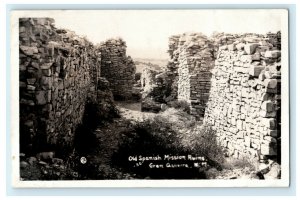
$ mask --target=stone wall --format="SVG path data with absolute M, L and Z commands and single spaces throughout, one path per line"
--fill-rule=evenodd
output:
M 178 62 L 179 60 L 178 71 L 178 100 L 183 100 L 189 103 L 191 107 L 191 114 L 200 118 L 204 117 L 204 113 L 209 94 L 211 73 L 210 72 L 214 65 L 214 47 L 212 42 L 204 35 L 200 33 L 192 33 L 188 34 L 184 34 L 180 37 L 178 49 L 179 51 Z
M 142 102 L 141 107 L 142 111 L 148 111 L 157 112 L 161 110 L 161 105 L 165 103 L 165 96 L 167 87 L 166 86 L 166 74 L 163 72 L 147 68 L 145 68 L 142 73 L 141 79 L 142 93 Z
M 135 82 L 134 79 L 136 68 L 134 63 L 130 56 L 126 56 L 126 44 L 124 40 L 119 38 L 115 39 L 110 39 L 100 44 L 99 49 L 101 53 L 101 76 L 106 78 L 110 82 L 110 86 L 112 90 L 115 99 L 121 100 L 130 99 L 132 96 L 132 92 L 133 86 Z
M 242 35 L 238 37 L 234 37 L 234 41 L 227 45 L 221 44 L 221 40 L 218 40 L 219 48 L 216 59 L 214 68 L 212 72 L 211 86 L 209 99 L 205 113 L 204 123 L 212 126 L 216 129 L 219 140 L 224 147 L 228 150 L 228 154 L 237 157 L 246 155 L 255 158 L 264 159 L 270 157 L 276 157 L 280 152 L 280 148 L 277 148 L 280 143 L 280 113 L 281 75 L 280 71 L 281 67 L 281 53 L 279 49 L 279 45 L 275 46 L 273 40 L 272 44 L 268 36 L 254 35 L 248 36 Z
M 169 91 L 165 94 L 166 96 L 166 100 L 167 102 L 175 100 L 179 99 L 178 98 L 178 69 L 179 63 L 178 59 L 179 55 L 179 49 L 178 47 L 180 42 L 179 40 L 181 35 L 175 35 L 170 37 L 169 38 L 169 42 L 168 46 L 169 46 L 168 50 L 169 56 L 169 60 L 167 65 L 164 69 L 165 73 L 165 80 L 167 88 L 169 88 Z
M 80 124 L 84 113 L 85 104 L 89 94 L 93 94 L 96 88 L 97 79 L 100 73 L 100 60 L 93 46 L 90 42 L 83 38 L 76 36 L 73 32 L 55 28 L 53 19 L 47 18 L 21 18 L 19 21 L 20 55 L 19 53 L 20 107 L 20 143 L 21 151 L 29 151 L 48 150 L 55 147 L 68 147 L 72 143 L 77 125 Z

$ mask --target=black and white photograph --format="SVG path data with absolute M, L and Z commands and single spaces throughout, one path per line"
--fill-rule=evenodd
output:
M 120 10 L 21 10 L 11 12 L 11 56 L 13 84 L 14 124 L 12 130 L 12 141 L 13 183 L 15 187 L 166 187 L 172 186 L 189 187 L 287 187 L 289 183 L 289 90 L 288 11 L 283 9 L 228 9 Z

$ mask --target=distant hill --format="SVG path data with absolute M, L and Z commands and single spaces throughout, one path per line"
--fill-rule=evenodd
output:
M 148 68 L 146 67 L 156 70 L 161 70 L 162 68 L 163 67 L 167 65 L 167 59 L 163 60 L 159 59 L 140 58 L 135 58 L 133 59 L 136 66 L 136 72 L 142 72 L 144 68 Z

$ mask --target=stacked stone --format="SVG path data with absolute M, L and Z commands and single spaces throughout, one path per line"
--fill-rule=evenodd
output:
M 169 89 L 169 92 L 166 93 L 166 101 L 172 101 L 177 99 L 178 87 L 178 72 L 179 60 L 178 62 L 179 52 L 178 48 L 179 44 L 179 40 L 181 35 L 175 35 L 170 37 L 169 38 L 169 47 L 168 51 L 170 59 L 169 60 L 167 65 L 164 69 L 165 80 L 166 84 Z
M 266 34 L 268 35 L 266 35 L 269 40 L 269 41 L 273 46 L 279 48 L 277 49 L 281 50 L 281 32 L 279 31 L 276 33 L 272 33 L 270 32 Z
M 110 39 L 100 44 L 101 60 L 101 76 L 106 78 L 110 82 L 110 86 L 112 90 L 115 99 L 122 100 L 130 99 L 132 96 L 132 92 L 134 83 L 134 79 L 136 68 L 134 63 L 130 56 L 126 56 L 126 44 L 124 40 L 119 38 L 115 39 Z
M 161 104 L 166 103 L 165 101 L 165 97 L 166 91 L 165 92 L 166 77 L 164 72 L 153 70 L 154 69 L 145 68 L 143 71 L 141 78 L 142 88 L 142 102 L 141 107 L 142 111 L 149 111 L 156 112 L 160 111 L 161 107 Z
M 148 68 L 144 68 L 142 73 L 141 76 L 141 87 L 143 88 L 143 92 L 145 93 L 149 93 L 149 91 L 154 87 L 156 80 L 155 82 L 155 77 L 158 73 L 158 71 Z
M 88 95 L 95 88 L 93 83 L 98 82 L 92 74 L 97 74 L 95 70 L 99 69 L 99 65 L 96 61 L 95 53 L 92 44 L 85 39 L 77 36 L 72 32 L 65 30 L 54 28 L 54 20 L 49 18 L 21 18 L 19 21 L 20 54 L 19 52 L 20 92 L 20 133 L 21 151 L 39 151 L 50 150 L 46 148 L 66 148 L 71 146 L 73 139 L 76 126 L 81 122 L 83 116 L 85 103 Z
M 280 71 L 281 65 L 281 53 L 276 46 L 272 45 L 267 37 L 253 36 L 249 37 L 241 37 L 231 44 L 220 46 L 212 73 L 211 86 L 209 100 L 205 112 L 204 123 L 212 125 L 216 130 L 221 144 L 228 150 L 228 154 L 237 157 L 248 155 L 254 158 L 265 159 L 277 155 L 277 147 L 280 136 L 280 103 L 281 75 Z
M 214 48 L 213 44 L 206 36 L 201 33 L 190 33 L 181 35 L 179 40 L 178 51 L 179 52 L 178 59 L 179 62 L 178 67 L 178 100 L 183 100 L 190 103 L 190 108 L 191 114 L 199 118 L 203 118 L 207 100 L 209 95 L 210 85 L 210 80 L 211 76 L 210 69 L 212 69 L 214 65 Z

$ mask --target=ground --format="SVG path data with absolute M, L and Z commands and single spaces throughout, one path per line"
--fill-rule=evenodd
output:
M 167 153 L 183 155 L 192 153 L 197 154 L 197 147 L 208 144 L 196 143 L 204 136 L 194 134 L 198 128 L 193 117 L 184 112 L 171 108 L 159 113 L 141 112 L 141 104 L 138 102 L 116 102 L 117 107 L 120 112 L 120 118 L 116 118 L 111 122 L 99 125 L 92 133 L 92 139 L 90 151 L 75 152 L 69 159 L 62 162 L 45 161 L 24 159 L 21 169 L 21 177 L 26 180 L 37 179 L 132 179 L 180 178 L 215 179 L 258 179 L 261 177 L 257 173 L 258 167 L 248 162 L 235 161 L 228 158 L 224 160 L 222 168 L 215 164 L 214 158 L 209 164 L 213 167 L 205 168 L 171 169 L 164 170 L 150 169 L 144 166 L 150 164 L 145 161 L 143 168 L 134 168 L 133 163 L 128 161 L 128 156 L 133 152 L 143 155 L 153 155 L 156 153 L 168 152 Z M 151 134 L 137 133 L 136 125 L 150 122 L 158 123 L 157 129 L 150 129 L 155 133 Z M 214 146 L 206 146 L 213 150 Z M 200 153 L 206 153 L 201 150 Z M 159 120 L 153 120 L 158 118 Z M 210 153 L 209 155 L 215 155 Z

